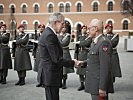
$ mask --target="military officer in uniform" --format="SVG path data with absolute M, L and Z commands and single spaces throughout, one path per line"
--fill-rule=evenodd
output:
M 117 33 L 113 33 L 113 25 L 112 24 L 108 24 L 105 26 L 106 32 L 105 36 L 109 39 L 110 39 L 110 40 L 112 44 L 113 50 L 112 57 L 112 61 L 111 59 L 112 63 L 112 68 L 113 78 L 113 82 L 115 82 L 115 77 L 122 77 L 120 65 L 119 58 L 117 50 L 117 46 L 119 41 L 119 34 Z
M 35 40 L 32 54 L 35 60 L 34 63 L 34 69 L 33 70 L 38 73 L 38 68 L 40 60 L 39 55 L 38 42 L 39 38 L 44 30 L 45 29 L 45 25 L 44 24 L 40 24 L 38 27 L 39 32 L 37 34 L 36 33 L 34 38 Z M 42 85 L 39 79 L 38 81 L 38 85 L 37 83 L 36 87 L 44 87 L 43 84 Z
M 81 28 L 81 35 L 79 35 L 79 39 L 78 40 L 80 41 L 76 42 L 76 45 L 80 45 L 78 47 L 79 50 L 77 51 L 79 51 L 77 55 L 76 51 L 74 56 L 76 56 L 74 57 L 76 60 L 76 57 L 78 57 L 77 59 L 83 61 L 81 60 L 86 60 L 87 58 L 87 54 L 92 41 L 92 39 L 89 35 L 88 33 L 87 35 L 87 26 L 85 25 L 84 24 Z M 77 68 L 77 71 L 76 72 L 79 76 L 80 82 L 81 84 L 79 88 L 78 87 L 78 91 L 84 90 L 85 86 L 84 88 L 84 84 L 86 73 L 86 68 L 85 67 L 83 68 Z
M 61 32 L 58 36 L 58 38 L 63 49 L 63 58 L 66 59 L 71 60 L 71 56 L 69 50 L 70 37 L 70 33 L 68 33 L 66 32 L 67 28 L 66 30 L 68 24 L 65 22 L 64 27 L 63 27 Z M 66 89 L 67 87 L 66 86 L 66 82 L 68 75 L 68 73 L 73 73 L 74 72 L 74 68 L 63 67 L 63 74 L 62 85 L 62 89 Z
M 6 78 L 8 74 L 8 69 L 12 69 L 12 64 L 10 52 L 9 42 L 10 36 L 10 32 L 9 34 L 6 30 L 6 24 L 2 24 L 0 27 L 1 32 L 0 33 L 0 83 L 2 84 L 6 84 Z
M 93 19 L 90 23 L 88 28 L 91 36 L 93 37 L 93 41 L 91 45 L 90 49 L 88 53 L 87 60 L 85 61 L 79 61 L 79 64 L 76 65 L 88 64 L 87 65 L 86 71 L 85 88 L 85 92 L 90 93 L 92 98 L 92 100 L 100 100 L 98 99 L 102 98 L 102 100 L 108 100 L 108 93 L 112 93 L 114 92 L 113 83 L 113 79 L 112 75 L 111 64 L 112 48 L 110 40 L 103 34 L 103 23 L 102 21 L 97 19 Z
M 28 49 L 27 46 L 28 41 L 29 39 L 29 35 L 24 32 L 24 27 L 25 26 L 22 25 L 18 26 L 18 28 L 19 32 L 17 37 L 16 38 L 16 47 L 17 45 L 15 53 L 14 66 L 14 70 L 16 70 L 18 74 L 19 79 L 17 83 L 14 85 L 18 85 L 20 86 L 25 85 L 25 81 L 26 73 L 27 70 L 32 70 L 31 62 Z

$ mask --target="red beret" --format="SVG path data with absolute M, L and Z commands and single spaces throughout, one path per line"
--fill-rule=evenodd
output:
M 40 28 L 45 28 L 45 25 L 43 24 L 41 24 L 37 27 Z
M 85 27 L 87 30 L 87 25 L 84 25 L 80 28 L 83 29 Z
M 1 29 L 2 26 L 6 27 L 6 24 L 2 24 L 0 27 Z
M 113 25 L 112 24 L 108 24 L 105 26 L 105 30 L 108 26 L 109 27 L 113 28 Z
M 24 25 L 20 24 L 17 29 L 22 28 L 24 28 Z

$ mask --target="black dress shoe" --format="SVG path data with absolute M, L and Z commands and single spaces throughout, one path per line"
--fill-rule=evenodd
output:
M 19 86 L 21 86 L 25 85 L 25 82 L 20 82 Z
M 41 87 L 43 85 L 41 84 L 37 84 L 36 87 Z
M 83 85 L 79 87 L 78 90 L 79 91 L 86 89 L 85 88 Z
M 62 89 L 66 89 L 67 88 L 65 84 L 64 86 L 63 84 Z
M 15 82 L 15 85 L 19 85 L 20 83 L 20 82 L 19 80 L 16 84 Z

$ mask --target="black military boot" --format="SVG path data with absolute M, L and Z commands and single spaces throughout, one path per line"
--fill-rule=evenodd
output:
M 15 85 L 19 85 L 20 83 L 20 77 L 19 80 L 16 84 L 15 82 Z
M 19 85 L 21 86 L 25 85 L 25 78 L 20 78 L 20 82 Z
M 81 82 L 81 85 L 78 89 L 78 91 L 84 90 L 86 88 L 84 86 L 84 82 Z
M 66 89 L 67 88 L 66 85 L 66 79 L 63 79 L 62 89 Z
M 2 80 L 1 84 L 6 84 L 6 78 L 5 76 Z

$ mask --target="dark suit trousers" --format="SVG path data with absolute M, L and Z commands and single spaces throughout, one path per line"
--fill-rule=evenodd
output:
M 0 69 L 0 75 L 2 78 L 6 78 L 8 73 L 8 69 Z
M 52 86 L 46 86 L 45 88 L 46 100 L 59 100 L 59 87 L 54 87 L 56 86 L 50 87 Z
M 91 93 L 92 100 L 108 100 L 108 95 L 104 98 L 100 97 L 99 99 L 99 95 L 92 95 Z

